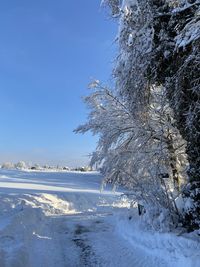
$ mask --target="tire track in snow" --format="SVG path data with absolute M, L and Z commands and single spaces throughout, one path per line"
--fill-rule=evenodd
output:
M 74 233 L 75 238 L 72 239 L 75 244 L 80 250 L 80 261 L 79 265 L 81 266 L 85 266 L 89 267 L 98 266 L 100 267 L 101 265 L 97 257 L 94 252 L 93 248 L 92 247 L 88 242 L 87 238 L 84 237 L 83 234 L 88 233 L 91 231 L 86 227 L 79 224 L 77 225 L 75 230 Z
M 152 267 L 166 267 L 165 263 L 157 258 L 153 257 L 150 255 L 146 255 L 144 251 L 132 247 L 130 248 L 127 242 L 116 234 L 114 230 L 114 226 L 107 221 L 107 217 L 102 218 L 102 214 L 97 214 L 88 218 L 82 214 L 81 216 L 73 218 L 73 223 L 69 222 L 76 226 L 74 226 L 74 231 L 72 235 L 72 239 L 76 246 L 79 251 L 79 263 L 78 267 Z

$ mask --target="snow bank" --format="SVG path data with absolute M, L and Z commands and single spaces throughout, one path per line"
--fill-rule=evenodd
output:
M 116 232 L 130 243 L 133 247 L 142 249 L 146 253 L 155 257 L 163 259 L 167 266 L 174 267 L 200 267 L 200 239 L 196 238 L 196 240 L 190 239 L 189 235 L 183 236 L 179 236 L 174 233 L 161 233 L 150 230 L 145 229 L 140 217 L 136 215 L 137 211 L 136 210 L 130 213 L 121 215 L 116 217 Z
M 0 217 L 1 215 L 0 230 L 0 266 L 2 267 L 6 266 L 13 267 L 24 266 L 28 267 L 31 266 L 29 260 L 27 251 L 27 247 L 29 240 L 31 240 L 34 231 L 37 231 L 38 222 L 44 220 L 44 215 L 41 208 L 34 209 L 30 206 L 26 206 L 24 202 L 14 196 L 7 196 L 5 195 L 0 197 L 1 208 Z

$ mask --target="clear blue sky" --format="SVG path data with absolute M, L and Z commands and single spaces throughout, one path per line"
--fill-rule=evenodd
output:
M 88 161 L 85 156 L 95 149 L 96 139 L 90 135 L 75 135 L 72 130 L 85 121 L 88 111 L 82 102 L 81 97 L 88 94 L 87 85 L 93 77 L 106 82 L 111 78 L 112 63 L 115 53 L 115 47 L 113 43 L 116 33 L 117 25 L 111 20 L 106 12 L 100 8 L 100 0 L 61 0 L 57 1 L 51 0 L 11 0 L 1 1 L 0 8 L 0 118 L 0 162 L 7 161 L 15 162 L 21 160 L 32 162 L 69 165 L 70 166 L 83 165 Z

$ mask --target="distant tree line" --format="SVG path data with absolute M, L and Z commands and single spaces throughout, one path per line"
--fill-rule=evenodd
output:
M 58 166 L 43 165 L 43 166 L 39 164 L 27 164 L 27 163 L 23 161 L 19 161 L 19 162 L 15 164 L 10 162 L 6 162 L 1 165 L 0 168 L 5 169 L 10 169 L 27 170 L 36 170 L 45 171 L 49 170 L 64 171 L 77 171 L 84 172 L 93 171 L 93 168 L 89 166 L 84 166 L 72 168 L 70 168 L 66 166 L 62 166 L 56 165 Z

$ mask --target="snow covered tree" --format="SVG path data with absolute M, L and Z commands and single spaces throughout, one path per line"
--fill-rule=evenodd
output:
M 10 162 L 6 162 L 2 164 L 1 168 L 6 169 L 13 169 L 14 168 L 14 164 Z
M 200 80 L 200 51 L 199 53 L 200 45 L 200 0 L 144 0 L 140 1 L 134 0 L 115 1 L 111 0 L 107 0 L 107 2 L 112 9 L 112 13 L 120 17 L 120 30 L 119 36 L 120 54 L 118 58 L 118 65 L 115 72 L 118 90 L 122 91 L 122 94 L 129 98 L 130 105 L 133 107 L 134 112 L 137 112 L 138 104 L 142 103 L 148 106 L 148 87 L 161 85 L 166 88 L 166 101 L 168 101 L 174 113 L 176 120 L 174 124 L 179 130 L 181 135 L 186 141 L 186 150 L 188 157 L 189 164 L 188 173 L 190 184 L 185 194 L 192 199 L 193 207 L 190 212 L 186 214 L 188 226 L 192 229 L 198 228 L 200 224 L 199 212 L 200 202 L 200 127 L 200 90 L 199 86 Z
M 84 133 L 91 130 L 95 134 L 100 135 L 97 150 L 93 154 L 91 162 L 93 165 L 97 163 L 101 166 L 101 171 L 105 177 L 104 182 L 116 185 L 123 185 L 132 190 L 134 199 L 142 203 L 147 207 L 154 206 L 154 212 L 158 216 L 164 209 L 171 218 L 171 222 L 175 222 L 175 217 L 180 215 L 174 201 L 178 194 L 181 183 L 184 184 L 185 168 L 187 161 L 184 156 L 185 142 L 180 143 L 180 135 L 176 128 L 173 127 L 169 118 L 172 111 L 167 103 L 161 104 L 165 93 L 162 87 L 152 88 L 149 100 L 150 104 L 146 123 L 142 122 L 134 116 L 127 101 L 117 94 L 97 82 L 92 82 L 93 92 L 85 100 L 91 111 L 87 123 L 78 127 L 75 132 Z
M 18 162 L 16 165 L 15 163 L 15 168 L 20 169 L 26 169 L 27 167 L 25 162 L 23 161 Z
M 200 1 L 190 0 L 192 1 L 163 1 L 159 2 L 155 1 L 157 5 L 157 12 L 155 16 L 154 23 L 155 34 L 154 39 L 154 51 L 151 62 L 151 68 L 150 73 L 152 80 L 156 83 L 162 84 L 166 87 L 168 99 L 176 117 L 176 125 L 184 139 L 187 141 L 186 151 L 188 156 L 189 165 L 188 172 L 190 183 L 184 192 L 186 197 L 190 198 L 191 202 L 191 210 L 186 211 L 185 219 L 185 223 L 190 230 L 199 228 L 200 224 L 200 135 L 200 14 Z
M 86 100 L 91 112 L 87 123 L 77 129 L 77 133 L 91 130 L 100 136 L 97 151 L 93 154 L 92 162 L 100 162 L 102 171 L 106 177 L 106 181 L 125 185 L 134 190 L 137 200 L 142 200 L 149 204 L 154 204 L 169 211 L 171 215 L 180 215 L 175 203 L 175 197 L 184 191 L 193 204 L 190 211 L 185 212 L 185 224 L 194 229 L 199 227 L 199 217 L 200 195 L 199 190 L 200 184 L 199 179 L 200 153 L 199 140 L 200 134 L 199 111 L 200 107 L 199 98 L 199 38 L 200 34 L 199 21 L 199 10 L 200 2 L 193 0 L 139 0 L 108 0 L 102 1 L 111 7 L 113 16 L 119 18 L 119 33 L 118 37 L 119 51 L 114 71 L 115 87 L 114 92 L 100 85 L 98 81 L 93 84 L 95 90 Z M 188 180 L 188 176 L 190 181 L 189 190 L 183 190 Z

